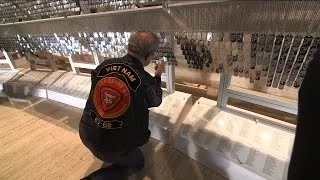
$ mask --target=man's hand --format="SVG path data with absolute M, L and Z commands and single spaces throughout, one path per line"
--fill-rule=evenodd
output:
M 164 74 L 165 71 L 165 66 L 163 62 L 157 62 L 155 68 L 155 76 L 161 76 L 163 72 Z

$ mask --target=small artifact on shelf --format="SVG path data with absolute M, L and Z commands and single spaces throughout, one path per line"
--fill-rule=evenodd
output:
M 247 33 L 236 32 L 202 33 L 178 32 L 173 34 L 177 44 L 179 45 L 185 60 L 187 67 L 200 70 L 207 70 L 218 73 L 223 72 L 228 72 L 233 75 L 247 78 L 250 83 L 265 83 L 264 86 L 282 89 L 286 86 L 299 88 L 302 82 L 309 64 L 313 57 L 316 50 L 319 46 L 320 38 L 296 33 L 284 33 L 280 34 L 251 32 Z M 41 50 L 44 50 L 50 53 L 60 53 L 65 56 L 84 55 L 92 56 L 93 51 L 106 59 L 124 56 L 127 51 L 127 45 L 131 32 L 79 32 L 75 33 L 30 34 L 10 36 L 4 36 L 0 37 L 0 48 L 10 52 L 30 52 L 35 53 Z M 165 58 L 168 64 L 177 66 L 178 62 L 173 47 L 172 34 L 164 32 L 159 32 L 158 35 L 161 42 L 155 59 Z
M 177 39 L 177 44 L 180 45 L 180 48 L 187 62 L 189 68 L 191 68 L 203 70 L 205 66 L 206 67 L 209 68 L 211 63 L 213 62 L 213 60 L 208 45 L 206 45 L 209 41 L 208 40 L 212 39 L 212 36 L 205 40 L 201 39 L 192 39 L 194 38 L 189 39 L 186 32 L 181 32 L 183 33 L 176 33 L 174 37 Z M 207 43 L 204 42 L 206 41 Z
M 294 82 L 299 72 L 301 66 L 305 58 L 306 54 L 306 53 L 311 45 L 312 41 L 313 41 L 313 37 L 311 36 L 305 36 L 303 40 L 302 44 L 299 51 L 299 54 L 297 55 L 295 63 L 294 62 L 293 67 L 286 84 L 288 86 L 293 86 L 297 88 L 299 87 L 297 83 L 295 85 Z

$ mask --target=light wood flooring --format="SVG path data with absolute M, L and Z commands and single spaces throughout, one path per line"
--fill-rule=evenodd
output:
M 78 135 L 78 124 L 83 110 L 49 100 L 31 97 L 27 98 L 18 98 L 9 100 L 5 97 L 0 97 L 0 180 L 35 179 L 79 179 L 93 172 L 101 167 L 102 162 L 94 157 L 85 147 L 81 142 Z M 150 138 L 149 143 L 142 147 L 146 160 L 146 166 L 144 170 L 137 174 L 130 177 L 129 179 L 160 180 L 180 179 L 189 180 L 223 180 L 226 179 L 209 169 L 176 150 L 161 142 Z

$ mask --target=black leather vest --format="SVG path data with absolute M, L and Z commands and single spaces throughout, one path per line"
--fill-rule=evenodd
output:
M 90 93 L 84 110 L 79 129 L 80 137 L 85 145 L 90 148 L 94 148 L 101 151 L 126 151 L 129 149 L 143 145 L 149 140 L 150 135 L 150 131 L 148 130 L 149 112 L 145 99 L 145 91 L 152 80 L 154 80 L 152 76 L 145 71 L 140 61 L 129 55 L 127 55 L 122 58 L 106 60 L 101 64 L 91 73 L 92 85 Z

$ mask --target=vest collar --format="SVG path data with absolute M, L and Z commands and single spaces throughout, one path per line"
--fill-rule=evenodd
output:
M 138 66 L 142 68 L 144 67 L 140 60 L 128 54 L 124 57 L 127 59 L 131 59 L 129 61 Z

